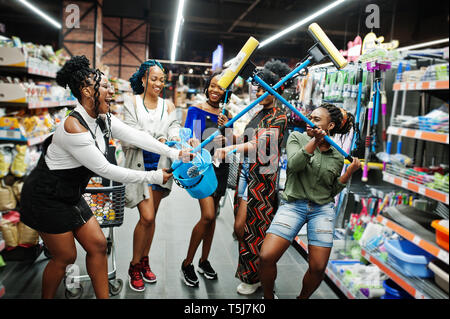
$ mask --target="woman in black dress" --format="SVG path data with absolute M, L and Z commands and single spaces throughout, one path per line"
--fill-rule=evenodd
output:
M 57 74 L 57 83 L 63 87 L 68 86 L 79 103 L 74 110 L 57 128 L 53 135 L 44 142 L 42 155 L 37 165 L 25 180 L 21 195 L 20 210 L 22 222 L 38 231 L 52 257 L 44 271 L 42 281 L 42 298 L 53 298 L 68 266 L 75 262 L 77 254 L 74 238 L 86 251 L 86 266 L 97 298 L 109 298 L 108 286 L 107 247 L 105 236 L 82 195 L 91 177 L 97 175 L 115 181 L 125 183 L 164 183 L 172 176 L 163 170 L 149 172 L 131 170 L 114 165 L 108 162 L 106 153 L 108 140 L 111 136 L 150 151 L 176 159 L 181 158 L 185 161 L 191 157 L 188 151 L 179 151 L 168 147 L 147 134 L 127 126 L 108 112 L 114 91 L 105 76 L 97 69 L 90 68 L 88 59 L 84 56 L 74 56 Z

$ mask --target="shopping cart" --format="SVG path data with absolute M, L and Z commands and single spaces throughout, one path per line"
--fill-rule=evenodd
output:
M 86 193 L 83 196 L 90 207 L 101 228 L 109 228 L 107 240 L 107 254 L 111 256 L 111 262 L 112 270 L 108 272 L 109 292 L 111 296 L 117 295 L 121 292 L 123 285 L 123 281 L 116 278 L 116 267 L 114 237 L 114 228 L 122 225 L 124 216 L 125 200 L 125 185 L 113 182 L 111 186 L 110 181 L 99 177 L 94 177 L 86 189 Z M 84 281 L 90 281 L 89 275 L 71 275 L 74 271 L 69 268 L 66 272 L 64 283 L 65 283 L 65 295 L 67 299 L 80 299 L 83 293 L 83 287 L 81 283 Z

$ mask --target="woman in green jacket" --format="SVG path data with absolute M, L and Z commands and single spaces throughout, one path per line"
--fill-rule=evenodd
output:
M 358 159 L 354 158 L 345 173 L 341 176 L 344 160 L 343 156 L 325 141 L 324 135 L 348 134 L 354 123 L 354 117 L 342 109 L 331 104 L 323 104 L 311 113 L 310 120 L 317 127 L 313 129 L 308 126 L 305 133 L 294 132 L 289 136 L 286 148 L 288 160 L 286 185 L 281 197 L 281 204 L 269 228 L 260 253 L 260 262 L 259 275 L 264 291 L 264 298 L 270 299 L 275 297 L 273 289 L 277 273 L 276 264 L 304 224 L 307 223 L 309 263 L 309 267 L 303 279 L 303 284 L 299 299 L 309 298 L 322 281 L 333 243 L 335 213 L 334 208 L 334 197 L 344 189 L 350 177 L 361 165 Z

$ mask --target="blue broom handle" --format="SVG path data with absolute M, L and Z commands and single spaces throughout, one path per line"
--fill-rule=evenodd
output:
M 266 93 L 269 93 L 276 97 L 279 100 L 285 105 L 288 107 L 298 116 L 310 126 L 313 128 L 317 127 L 305 116 L 293 106 L 279 94 L 274 90 L 275 86 L 274 88 L 271 87 L 256 75 L 253 78 L 256 82 L 260 84 L 266 91 Z M 353 158 L 348 154 L 338 145 L 327 135 L 323 138 L 340 153 L 350 162 L 352 162 Z

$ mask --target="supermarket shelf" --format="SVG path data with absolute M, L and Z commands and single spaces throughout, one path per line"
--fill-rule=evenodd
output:
M 0 141 L 20 142 L 26 142 L 28 146 L 38 145 L 39 144 L 43 143 L 46 138 L 53 134 L 53 132 L 40 136 L 29 138 L 22 138 L 24 137 L 19 138 L 15 138 L 11 137 L 3 136 L 0 135 Z M 1 134 L 6 131 L 3 130 L 0 130 L 0 134 Z
M 43 68 L 35 67 L 20 67 L 4 66 L 0 66 L 0 72 L 2 73 L 15 74 L 38 75 L 39 76 L 53 79 L 56 78 L 56 72 L 52 72 Z
M 447 264 L 449 264 L 449 253 L 443 249 L 442 249 L 436 244 L 423 239 L 417 235 L 408 230 L 392 221 L 380 215 L 377 216 L 377 221 L 394 231 L 406 239 L 412 242 L 418 246 L 441 260 Z
M 449 80 L 444 80 L 446 81 L 429 81 L 407 82 L 398 82 L 394 83 L 393 88 L 394 91 L 410 91 L 433 90 L 448 90 L 449 88 Z
M 383 171 L 383 180 L 401 187 L 433 199 L 449 205 L 449 194 L 444 192 L 432 189 L 420 184 L 413 182 L 407 180 L 388 173 Z
M 412 138 L 422 140 L 440 143 L 449 144 L 449 134 L 438 133 L 434 132 L 412 129 L 390 126 L 387 131 L 387 134 L 395 135 L 400 136 Z
M 76 106 L 77 102 L 77 101 L 73 100 L 70 100 L 66 101 L 53 101 L 33 102 L 29 103 L 13 102 L 0 102 L 0 107 L 25 107 L 29 109 L 51 108 L 61 107 L 68 106 Z
M 357 299 L 361 297 L 356 296 L 345 286 L 341 280 L 334 272 L 329 265 L 328 265 L 325 271 L 325 273 L 330 280 L 337 286 L 348 299 Z M 298 236 L 297 237 L 296 235 L 295 240 L 302 248 L 305 252 L 308 252 L 308 248 L 306 243 Z
M 379 267 L 382 272 L 383 272 L 388 276 L 395 282 L 412 296 L 417 299 L 448 299 L 448 295 L 446 294 L 438 288 L 436 286 L 431 280 L 427 279 L 423 279 L 412 277 L 408 277 L 404 276 L 393 268 L 390 264 L 384 262 L 375 254 L 370 252 L 366 249 L 362 247 L 361 250 L 361 255 L 373 264 Z

